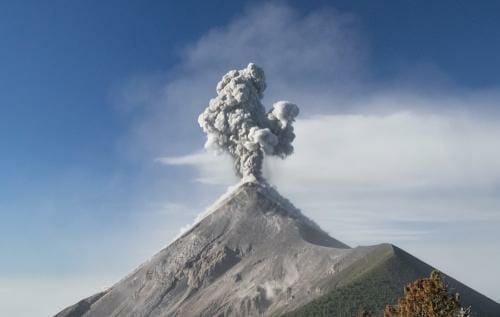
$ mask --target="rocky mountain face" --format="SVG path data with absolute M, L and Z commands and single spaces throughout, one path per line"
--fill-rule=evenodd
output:
M 92 296 L 58 313 L 56 317 L 85 316 L 99 317 L 122 316 L 294 316 L 319 316 L 318 311 L 328 312 L 328 316 L 347 316 L 369 302 L 362 297 L 368 290 L 377 293 L 370 300 L 376 309 L 388 303 L 401 293 L 404 284 L 416 278 L 426 276 L 431 267 L 392 245 L 381 245 L 351 248 L 328 235 L 267 184 L 248 182 L 242 184 L 218 204 L 202 219 L 188 231 L 129 275 L 104 292 Z M 500 316 L 500 305 L 452 279 L 463 296 L 465 302 L 481 306 L 481 316 Z M 354 294 L 350 297 L 344 297 L 350 291 Z

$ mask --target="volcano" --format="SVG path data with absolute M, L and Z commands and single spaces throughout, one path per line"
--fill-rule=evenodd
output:
M 402 250 L 391 244 L 351 247 L 331 237 L 284 198 L 273 187 L 263 182 L 251 181 L 241 183 L 211 208 L 205 216 L 189 230 L 134 271 L 107 290 L 82 300 L 58 313 L 57 317 L 91 316 L 95 317 L 126 316 L 353 316 L 363 307 L 380 313 L 386 304 L 394 303 L 402 293 L 404 285 L 416 279 L 428 276 L 433 268 Z M 500 316 L 500 305 L 450 277 L 445 275 L 446 282 L 460 294 L 464 305 L 471 305 L 474 313 L 480 316 Z

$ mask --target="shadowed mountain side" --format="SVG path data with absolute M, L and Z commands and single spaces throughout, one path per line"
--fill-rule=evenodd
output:
M 354 263 L 348 268 L 323 283 L 322 287 L 329 290 L 325 294 L 292 312 L 286 313 L 282 317 L 312 316 L 316 317 L 327 316 L 354 316 L 362 309 L 366 309 L 376 313 L 380 317 L 384 308 L 387 304 L 395 304 L 398 298 L 403 295 L 404 286 L 413 281 L 420 278 L 428 277 L 434 268 L 414 257 L 398 247 L 388 244 L 382 244 L 364 257 Z M 463 306 L 472 306 L 473 316 L 500 316 L 500 305 L 492 300 L 450 277 L 445 275 L 445 281 L 453 292 L 459 292 Z
M 345 308 L 365 301 L 339 303 L 349 299 L 364 296 L 365 286 L 373 293 L 374 308 L 381 303 L 391 303 L 406 282 L 428 274 L 430 267 L 400 250 L 389 245 L 351 248 L 328 235 L 267 184 L 254 182 L 246 182 L 241 184 L 212 207 L 202 219 L 187 232 L 133 272 L 103 293 L 82 301 L 60 312 L 56 317 L 81 316 L 91 317 L 126 316 L 272 316 L 294 311 L 293 316 L 299 316 L 302 310 L 307 313 L 319 302 L 321 307 L 329 307 L 331 298 L 338 312 L 348 312 Z M 474 306 L 485 303 L 488 311 L 500 310 L 491 305 L 487 298 L 459 284 L 467 290 L 463 295 Z M 335 293 L 337 289 L 349 293 L 349 297 L 341 297 Z M 335 309 L 329 316 L 337 316 Z M 374 292 L 377 288 L 384 292 Z

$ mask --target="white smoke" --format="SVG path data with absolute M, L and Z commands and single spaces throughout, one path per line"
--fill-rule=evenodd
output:
M 295 137 L 292 124 L 299 112 L 299 108 L 295 104 L 285 101 L 276 102 L 268 113 L 261 102 L 266 86 L 264 72 L 261 68 L 251 62 L 247 67 L 241 70 L 233 70 L 228 72 L 217 85 L 217 97 L 211 99 L 208 106 L 198 119 L 199 124 L 207 135 L 205 148 L 228 152 L 234 161 L 234 169 L 238 176 L 243 177 L 253 176 L 260 180 L 264 155 L 272 155 L 284 158 L 293 152 L 292 142 Z

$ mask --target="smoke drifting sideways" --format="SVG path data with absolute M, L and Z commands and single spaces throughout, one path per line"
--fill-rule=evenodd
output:
M 230 70 L 217 85 L 217 96 L 209 101 L 209 105 L 199 117 L 198 122 L 207 135 L 207 140 L 205 144 L 205 148 L 219 153 L 226 152 L 231 156 L 234 162 L 234 169 L 237 175 L 242 178 L 253 177 L 258 180 L 262 180 L 262 163 L 265 155 L 272 155 L 284 158 L 293 153 L 292 143 L 295 137 L 292 124 L 299 113 L 299 106 L 287 101 L 279 101 L 274 103 L 272 109 L 267 112 L 261 101 L 266 85 L 264 71 L 251 62 L 247 67 L 241 70 Z

